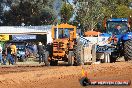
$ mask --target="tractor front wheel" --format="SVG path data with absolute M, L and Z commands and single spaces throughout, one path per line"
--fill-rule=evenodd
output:
M 69 51 L 68 58 L 68 65 L 73 66 L 74 64 L 74 60 L 73 51 Z

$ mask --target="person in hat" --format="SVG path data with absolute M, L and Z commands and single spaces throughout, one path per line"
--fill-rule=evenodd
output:
M 39 42 L 37 47 L 39 58 L 39 64 L 42 62 L 44 62 L 44 59 L 45 47 L 41 42 Z

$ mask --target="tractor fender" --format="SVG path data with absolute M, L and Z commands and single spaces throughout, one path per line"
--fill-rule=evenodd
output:
M 132 32 L 129 32 L 127 33 L 122 36 L 122 40 L 125 41 L 130 40 L 128 39 L 132 39 Z

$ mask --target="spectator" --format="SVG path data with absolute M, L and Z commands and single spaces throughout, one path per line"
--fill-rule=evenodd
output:
M 44 62 L 44 59 L 45 47 L 40 41 L 37 47 L 39 58 L 39 64 L 42 62 Z
M 48 51 L 50 59 L 52 59 L 53 53 L 53 44 L 52 43 L 48 43 L 46 49 L 46 51 Z
M 0 45 L 0 63 L 2 64 L 3 63 L 2 52 L 3 50 L 1 44 Z
M 6 54 L 7 56 L 5 62 L 4 60 L 4 64 L 5 66 L 7 61 L 11 62 L 12 66 L 14 64 L 14 60 L 11 54 L 11 48 L 9 44 L 6 49 Z M 9 64 L 10 66 L 10 63 Z
M 26 47 L 25 54 L 26 54 L 26 58 L 28 58 L 30 55 L 29 49 L 27 48 Z
M 37 52 L 37 45 L 35 44 L 33 44 L 33 53 L 36 58 Z
M 14 59 L 16 65 L 17 59 L 17 49 L 15 44 L 11 44 L 10 49 L 11 47 L 11 54 Z
M 2 50 L 2 54 L 3 62 L 3 64 L 6 59 L 6 50 Z
M 33 56 L 33 44 L 31 43 L 29 44 L 30 56 Z

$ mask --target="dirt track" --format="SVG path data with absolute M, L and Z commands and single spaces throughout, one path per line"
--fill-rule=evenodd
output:
M 80 85 L 79 80 L 81 77 L 81 69 L 83 69 L 79 66 L 56 66 L 52 67 L 5 67 L 0 67 L 0 88 L 84 88 Z M 89 65 L 85 66 L 85 68 L 88 72 L 88 75 L 90 79 L 101 80 L 101 79 L 105 80 L 112 79 L 117 79 L 119 80 L 128 79 L 132 80 L 132 63 L 124 62 L 115 62 L 117 63 L 105 64 Z M 132 85 L 128 86 L 91 86 L 87 88 L 90 88 L 128 88 L 132 88 Z

